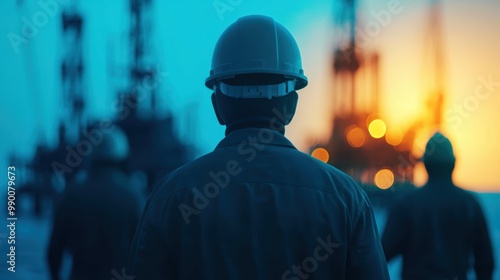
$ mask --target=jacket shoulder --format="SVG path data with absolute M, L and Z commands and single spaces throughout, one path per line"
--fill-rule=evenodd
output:
M 150 196 L 150 199 L 154 195 L 156 200 L 162 200 L 167 199 L 172 196 L 176 192 L 181 191 L 197 185 L 193 179 L 199 177 L 203 170 L 207 170 L 207 175 L 213 162 L 214 157 L 213 152 L 211 152 L 181 166 L 167 174 L 155 184 L 153 191 Z

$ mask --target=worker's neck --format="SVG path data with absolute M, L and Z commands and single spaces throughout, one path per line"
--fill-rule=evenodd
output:
M 428 182 L 427 185 L 431 185 L 444 186 L 454 185 L 453 182 L 451 174 L 443 175 L 445 174 L 441 175 L 437 175 L 429 176 Z
M 270 119 L 264 118 L 265 119 L 260 119 L 246 120 L 235 122 L 232 123 L 227 125 L 226 128 L 225 134 L 226 136 L 230 133 L 237 130 L 248 128 L 264 128 L 273 130 L 278 132 L 284 135 L 285 131 L 285 127 L 282 123 L 276 122 Z

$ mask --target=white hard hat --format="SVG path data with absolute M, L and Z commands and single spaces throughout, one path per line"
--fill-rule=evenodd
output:
M 240 18 L 226 29 L 220 37 L 214 49 L 211 66 L 210 75 L 204 83 L 208 88 L 220 91 L 224 94 L 232 97 L 249 98 L 270 98 L 274 96 L 283 96 L 290 92 L 304 88 L 308 82 L 302 67 L 300 51 L 296 42 L 292 35 L 287 29 L 270 17 L 258 15 L 253 15 Z M 277 75 L 281 77 L 283 82 L 276 84 L 230 84 L 223 81 L 248 74 Z

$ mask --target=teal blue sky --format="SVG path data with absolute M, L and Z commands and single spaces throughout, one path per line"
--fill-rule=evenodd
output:
M 330 13 L 331 1 L 297 1 L 290 5 L 285 1 L 196 1 L 158 1 L 154 4 L 151 37 L 153 59 L 157 67 L 169 75 L 160 83 L 159 94 L 161 110 L 172 112 L 176 117 L 176 124 L 180 135 L 196 146 L 199 154 L 211 150 L 223 136 L 223 128 L 218 125 L 210 104 L 210 91 L 204 87 L 204 80 L 208 75 L 212 51 L 219 34 L 239 17 L 250 14 L 262 14 L 271 16 L 294 32 L 308 24 L 310 17 L 319 12 Z M 10 150 L 25 156 L 32 154 L 35 141 L 42 141 L 54 146 L 59 119 L 67 117 L 63 109 L 59 70 L 63 47 L 61 31 L 61 10 L 70 6 L 62 1 L 42 0 L 46 3 L 56 3 L 57 9 L 53 16 L 49 15 L 46 24 L 38 28 L 38 33 L 26 43 L 13 44 L 9 38 L 12 33 L 21 35 L 24 17 L 33 22 L 33 16 L 44 8 L 36 1 L 26 1 L 21 5 L 16 5 L 16 1 L 0 1 L 2 20 L 0 26 L 0 52 L 1 56 L 0 81 L 2 110 L 0 112 L 2 136 L 0 140 L 0 159 L 4 160 Z M 86 113 L 92 119 L 103 117 L 113 117 L 110 112 L 123 74 L 129 24 L 127 1 L 91 1 L 79 1 L 78 6 L 85 19 L 83 42 L 86 67 L 85 92 L 87 103 Z M 186 120 L 193 117 L 193 127 L 186 127 Z M 187 134 L 194 131 L 194 135 Z

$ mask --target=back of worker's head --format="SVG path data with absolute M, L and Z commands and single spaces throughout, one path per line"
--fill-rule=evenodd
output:
M 422 159 L 428 173 L 429 179 L 438 178 L 451 178 L 452 173 L 455 166 L 455 158 L 451 142 L 441 133 L 437 132 L 430 138 L 426 146 L 426 149 Z
M 119 128 L 115 126 L 111 131 L 103 131 L 101 141 L 97 141 L 93 150 L 92 155 L 92 159 L 91 163 L 93 168 L 110 167 L 117 167 L 121 169 L 125 167 L 127 159 L 129 155 L 129 145 L 127 137 L 123 131 Z
M 210 75 L 206 80 L 205 85 L 213 91 L 212 102 L 218 119 L 221 124 L 227 126 L 229 131 L 241 127 L 250 126 L 267 127 L 277 130 L 284 130 L 284 126 L 290 122 L 294 115 L 298 99 L 297 90 L 304 88 L 307 84 L 307 79 L 303 72 L 299 48 L 294 38 L 287 29 L 269 17 L 255 15 L 242 17 L 228 27 L 219 38 L 213 53 Z

